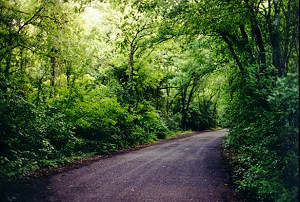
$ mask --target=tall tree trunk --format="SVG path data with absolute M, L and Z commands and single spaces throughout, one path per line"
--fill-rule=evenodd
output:
M 187 117 L 186 104 L 186 100 L 187 92 L 188 84 L 187 86 L 183 88 L 182 95 L 182 102 L 181 100 L 182 104 L 181 115 L 182 115 L 181 126 L 183 130 L 186 130 L 187 128 Z
M 6 63 L 4 72 L 4 76 L 7 80 L 7 76 L 8 77 L 11 65 L 12 48 L 12 34 L 9 30 L 9 38 L 7 44 L 8 46 L 8 50 L 6 58 Z
M 50 58 L 51 70 L 51 83 L 50 81 L 51 88 L 51 92 L 50 97 L 54 97 L 55 95 L 55 83 L 56 71 L 55 73 L 56 63 L 55 65 L 56 60 L 55 57 L 51 56 Z
M 236 62 L 242 75 L 245 75 L 245 71 L 244 67 L 236 53 L 234 49 L 233 45 L 230 41 L 228 37 L 225 32 L 219 31 L 219 33 L 227 45 L 232 56 Z
M 270 42 L 272 50 L 272 62 L 278 71 L 278 74 L 280 77 L 283 76 L 284 72 L 284 68 L 281 63 L 282 58 L 281 57 L 281 53 L 279 41 L 280 39 L 278 27 L 279 19 L 278 7 L 277 2 L 276 0 L 273 1 L 273 5 L 272 6 L 271 0 L 268 0 L 268 12 L 267 19 L 269 32 Z M 271 19 L 271 15 L 274 11 L 274 19 Z M 274 8 L 273 11 L 271 11 L 271 8 Z
M 66 66 L 66 72 L 67 86 L 69 89 L 70 85 L 71 72 L 71 68 L 72 68 L 71 64 L 67 63 Z
M 198 84 L 198 78 L 194 78 L 192 84 L 191 90 L 190 91 L 188 95 L 188 89 L 190 85 L 191 80 L 183 87 L 182 98 L 182 120 L 181 125 L 184 130 L 188 129 L 187 128 L 187 117 L 191 102 L 194 94 L 196 90 L 197 82 Z M 193 75 L 192 76 L 193 78 Z
M 198 78 L 194 78 L 193 81 L 191 90 L 189 94 L 186 106 L 186 111 L 189 111 L 190 106 L 194 93 L 195 93 L 199 78 L 198 80 Z
M 240 45 L 241 46 L 240 48 L 244 50 L 245 50 L 248 55 L 245 59 L 250 61 L 248 62 L 251 64 L 253 64 L 255 62 L 253 54 L 252 48 L 249 42 L 249 38 L 248 35 L 245 30 L 245 26 L 241 24 L 239 27 L 242 37 L 242 41 Z
M 159 86 L 157 86 L 156 91 L 156 97 L 155 95 L 156 99 L 156 110 L 159 110 L 159 93 L 160 89 Z
M 257 45 L 259 51 L 259 55 L 258 55 L 260 67 L 260 72 L 264 73 L 266 68 L 266 57 L 265 46 L 261 31 L 259 27 L 258 23 L 254 9 L 254 5 L 252 4 L 253 3 L 249 4 L 249 0 L 245 0 L 245 2 L 249 11 L 250 16 L 251 28 L 253 35 L 256 41 L 256 45 Z
M 166 107 L 166 111 L 168 115 L 169 113 L 170 107 L 170 103 L 169 99 L 170 93 L 169 85 L 171 84 L 167 83 L 166 93 L 167 93 Z
M 134 48 L 132 45 L 130 50 L 129 57 L 128 65 L 129 71 L 129 87 L 128 102 L 129 106 L 128 107 L 128 112 L 131 112 L 131 108 L 133 104 L 132 98 L 133 94 L 133 79 L 134 63 L 134 52 L 135 54 Z

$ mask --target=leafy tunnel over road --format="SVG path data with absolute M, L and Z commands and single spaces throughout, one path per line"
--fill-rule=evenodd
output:
M 227 180 L 220 162 L 220 143 L 226 134 L 227 130 L 219 130 L 217 131 L 205 132 L 181 139 L 176 139 L 164 142 L 135 151 L 106 158 L 85 166 L 49 176 L 38 183 L 34 183 L 31 188 L 36 190 L 28 192 L 23 196 L 21 195 L 14 200 L 27 201 L 131 201 L 235 201 L 234 194 L 230 186 L 227 186 Z

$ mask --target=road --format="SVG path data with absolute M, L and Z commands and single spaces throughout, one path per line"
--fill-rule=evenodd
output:
M 102 201 L 106 202 L 123 201 L 133 202 L 138 201 L 145 201 L 149 202 L 156 201 L 166 202 L 195 201 L 234 201 L 232 197 L 233 193 L 232 189 L 227 185 L 226 178 L 221 168 L 219 149 L 221 140 L 226 134 L 226 130 L 220 130 L 216 131 L 206 132 L 180 139 L 176 139 L 167 141 L 134 151 L 102 159 L 82 167 L 69 170 L 65 172 L 52 175 L 46 179 L 30 199 L 32 201 L 61 201 L 95 202 Z

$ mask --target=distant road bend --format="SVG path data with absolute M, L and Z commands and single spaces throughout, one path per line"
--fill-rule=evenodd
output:
M 108 158 L 102 159 L 89 165 L 74 169 L 61 173 L 50 176 L 44 186 L 36 194 L 30 201 L 49 201 L 96 202 L 100 201 L 107 202 L 129 201 L 127 202 L 144 201 L 150 202 L 159 201 L 164 202 L 195 201 L 209 201 L 213 202 L 222 201 L 233 201 L 232 198 L 233 193 L 230 187 L 226 185 L 226 180 L 220 164 L 219 146 L 222 139 L 226 134 L 226 130 L 220 130 L 216 131 L 206 132 L 180 139 L 176 139 L 157 144 L 138 150 L 123 154 L 116 155 Z

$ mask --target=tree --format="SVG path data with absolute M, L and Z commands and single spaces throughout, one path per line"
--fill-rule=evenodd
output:
M 149 93 L 151 93 L 151 88 L 155 88 L 156 86 L 150 83 L 157 83 L 159 79 L 159 74 L 155 75 L 151 70 L 150 66 L 148 66 L 147 62 L 151 62 L 151 54 L 154 48 L 153 45 L 152 40 L 155 36 L 155 32 L 156 28 L 155 23 L 158 23 L 160 21 L 155 16 L 141 12 L 139 9 L 132 9 L 133 4 L 128 4 L 122 8 L 122 12 L 123 11 L 121 20 L 118 25 L 119 31 L 118 36 L 119 40 L 118 43 L 119 49 L 121 54 L 125 54 L 127 64 L 123 64 L 124 67 L 127 66 L 126 74 L 128 78 L 124 78 L 125 89 L 129 93 L 127 94 L 128 98 L 129 110 L 130 112 L 133 108 L 137 108 L 138 104 L 145 98 L 147 97 L 147 93 L 143 93 L 145 90 Z M 146 70 L 148 74 L 146 78 L 144 74 Z
M 175 29 L 181 35 L 194 36 L 198 37 L 202 35 L 208 36 L 214 39 L 215 43 L 210 43 L 213 50 L 224 55 L 225 62 L 230 68 L 227 75 L 230 90 L 229 105 L 227 112 L 231 130 L 227 142 L 238 155 L 237 164 L 244 166 L 241 168 L 245 174 L 239 173 L 240 181 L 238 182 L 241 190 L 250 190 L 257 194 L 261 199 L 297 200 L 297 169 L 293 162 L 297 162 L 297 132 L 291 132 L 286 125 L 297 128 L 293 123 L 299 119 L 294 116 L 294 113 L 298 114 L 297 99 L 291 91 L 287 92 L 288 87 L 283 87 L 282 79 L 294 83 L 294 76 L 298 75 L 299 49 L 299 38 L 298 34 L 299 28 L 299 5 L 297 1 L 251 1 L 247 0 L 241 1 L 198 1 L 181 1 L 155 2 L 151 1 L 148 5 L 160 5 L 163 9 L 156 9 L 171 23 L 176 24 Z M 295 111 L 279 117 L 288 120 L 285 125 L 278 119 L 274 119 L 273 113 L 275 113 L 274 106 L 270 99 L 277 92 L 279 87 L 282 94 L 291 96 L 290 106 Z M 286 161 L 286 164 L 275 164 L 273 170 L 264 163 L 274 161 Z M 268 153 L 266 157 L 257 156 L 257 151 Z M 290 158 L 281 154 L 286 150 L 290 153 Z M 281 170 L 286 174 L 290 171 L 289 177 L 283 177 Z M 275 188 L 276 183 L 281 185 L 280 189 Z M 283 136 L 289 139 L 285 144 Z M 291 149 L 286 149 L 287 143 Z M 294 117 L 291 121 L 287 117 Z M 269 142 L 272 135 L 273 141 Z M 297 89 L 296 85 L 291 89 Z M 278 101 L 282 99 L 277 97 Z

